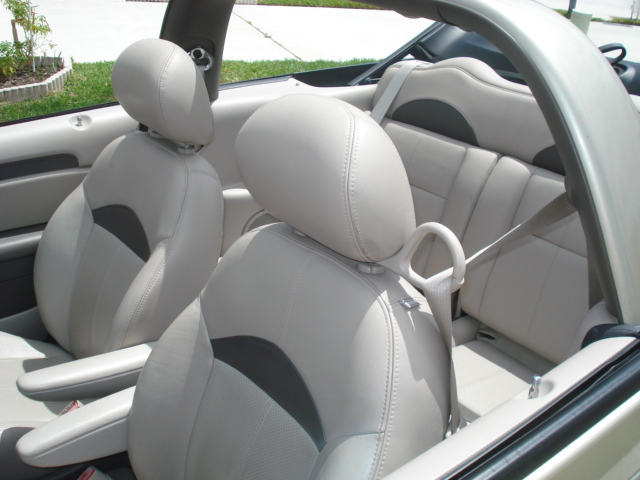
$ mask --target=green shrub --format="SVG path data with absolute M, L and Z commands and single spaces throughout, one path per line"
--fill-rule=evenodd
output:
M 4 41 L 0 43 L 0 82 L 4 77 L 8 77 L 12 75 L 19 69 L 25 66 L 28 61 L 28 57 L 26 54 L 26 50 L 24 42 L 14 42 Z

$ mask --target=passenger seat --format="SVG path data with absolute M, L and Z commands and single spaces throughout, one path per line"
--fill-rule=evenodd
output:
M 133 132 L 115 140 L 105 148 L 81 185 L 63 202 L 46 227 L 36 255 L 34 280 L 40 315 L 54 342 L 40 342 L 0 333 L 0 461 L 3 477 L 17 479 L 41 476 L 42 472 L 27 468 L 17 459 L 14 449 L 16 440 L 27 431 L 56 417 L 69 402 L 38 402 L 23 396 L 16 387 L 16 379 L 24 373 L 158 339 L 170 323 L 200 292 L 218 262 L 222 231 L 222 194 L 217 175 L 209 163 L 196 152 L 213 139 L 213 118 L 204 81 L 191 59 L 182 49 L 167 41 L 150 39 L 137 42 L 123 52 L 114 65 L 113 86 L 118 100 L 127 113 L 147 127 L 148 131 Z
M 410 72 L 381 123 L 398 148 L 408 173 L 414 200 L 417 224 L 435 220 L 448 226 L 462 242 L 467 257 L 488 245 L 564 191 L 564 170 L 552 136 L 540 109 L 528 88 L 503 79 L 484 63 L 472 58 L 454 58 L 434 64 L 420 63 Z M 462 317 L 454 322 L 455 347 L 454 355 L 460 404 L 467 420 L 475 419 L 528 387 L 534 373 L 543 374 L 578 350 L 582 339 L 592 325 L 614 322 L 600 304 L 589 315 L 586 245 L 579 218 L 577 213 L 537 236 L 531 236 L 507 247 L 468 272 L 459 296 Z M 412 268 L 426 278 L 451 266 L 447 249 L 440 240 L 427 239 L 421 246 Z M 383 76 L 373 100 L 374 107 L 403 63 L 390 66 Z
M 268 103 L 253 114 L 237 136 L 236 155 L 244 183 L 257 201 L 283 222 L 253 230 L 236 241 L 221 260 L 199 299 L 182 314 L 159 340 L 146 364 L 137 386 L 74 411 L 24 436 L 18 446 L 22 458 L 44 468 L 61 461 L 76 462 L 127 449 L 137 479 L 232 478 L 299 479 L 343 478 L 356 479 L 381 478 L 444 439 L 449 413 L 449 354 L 433 320 L 424 310 L 425 300 L 407 281 L 375 264 L 396 254 L 416 229 L 407 176 L 392 142 L 371 118 L 340 100 L 314 95 L 288 95 Z

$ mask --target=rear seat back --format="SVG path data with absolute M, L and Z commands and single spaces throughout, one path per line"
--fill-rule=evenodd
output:
M 382 124 L 396 145 L 405 164 L 411 184 L 418 224 L 435 221 L 445 224 L 461 239 L 486 181 L 502 155 L 510 155 L 537 165 L 545 166 L 552 165 L 555 171 L 563 173 L 553 139 L 542 114 L 528 88 L 502 79 L 487 64 L 471 58 L 456 58 L 433 64 L 420 64 L 412 70 L 392 103 Z M 427 277 L 449 267 L 447 248 L 438 240 L 426 239 L 414 259 L 413 268 Z M 390 66 L 382 78 L 373 100 L 374 106 L 402 64 Z
M 469 271 L 459 297 L 462 310 L 484 324 L 554 363 L 560 363 L 578 350 L 585 332 L 579 327 L 588 310 L 588 270 L 585 239 L 577 212 L 562 221 L 549 227 L 540 236 L 532 235 L 507 246 Z M 463 248 L 470 254 L 484 247 L 535 213 L 564 191 L 564 177 L 552 172 L 509 157 L 502 157 L 484 188 L 463 239 Z
M 411 71 L 391 105 L 382 124 L 395 143 L 405 164 L 412 190 L 418 224 L 435 221 L 445 224 L 461 239 L 467 257 L 488 245 L 546 205 L 564 190 L 564 171 L 550 131 L 538 105 L 528 88 L 503 79 L 484 63 L 471 58 L 456 58 L 433 64 L 420 64 Z M 533 373 L 544 373 L 577 351 L 584 336 L 591 326 L 613 320 L 601 314 L 588 315 L 588 270 L 585 239 L 579 217 L 576 213 L 538 235 L 533 235 L 507 246 L 468 272 L 458 299 L 466 321 L 453 323 L 467 326 L 466 346 L 454 349 L 460 395 L 463 411 L 473 418 L 488 411 L 526 387 Z M 439 240 L 427 239 L 412 262 L 416 271 L 428 277 L 450 266 L 448 250 Z M 374 106 L 401 65 L 397 64 L 385 71 L 373 101 Z

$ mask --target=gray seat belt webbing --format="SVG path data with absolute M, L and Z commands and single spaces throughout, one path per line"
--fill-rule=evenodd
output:
M 566 193 L 562 193 L 536 213 L 512 229 L 493 243 L 477 252 L 466 260 L 467 267 L 470 267 L 477 263 L 483 257 L 503 247 L 508 244 L 525 237 L 531 234 L 535 234 L 567 217 L 577 210 L 569 201 Z
M 385 116 L 409 74 L 421 62 L 414 60 L 404 62 L 400 68 L 392 78 L 376 104 L 370 114 L 371 118 L 375 120 L 379 125 Z
M 452 270 L 449 269 L 432 276 L 423 283 L 423 292 L 431 309 L 433 316 L 446 344 L 450 358 L 450 417 L 449 430 L 451 434 L 455 433 L 458 429 L 465 426 L 465 422 L 460 414 L 457 393 L 457 385 L 452 354 L 453 346 L 451 311 Z
M 451 291 L 452 269 L 450 268 L 431 277 L 423 283 L 423 292 L 428 302 L 435 320 L 443 336 L 451 357 L 451 390 L 450 395 L 451 411 L 450 430 L 454 434 L 458 428 L 464 427 L 465 422 L 460 414 L 452 353 L 453 345 L 451 307 Z M 465 263 L 468 268 L 472 266 L 488 255 L 513 242 L 529 235 L 537 233 L 574 213 L 576 209 L 569 201 L 567 196 L 564 192 L 546 205 L 536 213 L 491 244 L 466 259 Z

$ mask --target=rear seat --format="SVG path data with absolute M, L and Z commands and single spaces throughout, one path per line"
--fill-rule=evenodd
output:
M 418 224 L 436 220 L 451 228 L 461 241 L 468 256 L 492 242 L 544 206 L 564 190 L 564 171 L 545 119 L 528 88 L 502 79 L 487 65 L 475 59 L 457 58 L 434 64 L 421 64 L 410 73 L 389 109 L 382 125 L 396 145 L 405 164 L 412 188 Z M 474 420 L 528 387 L 534 373 L 543 374 L 576 352 L 588 329 L 595 324 L 613 322 L 601 304 L 588 315 L 588 273 L 585 239 L 577 213 L 546 230 L 540 237 L 530 236 L 507 247 L 468 272 L 458 300 L 463 315 L 454 322 L 454 358 L 462 412 L 467 420 Z M 416 271 L 428 277 L 450 266 L 449 254 L 443 244 L 430 240 L 422 245 L 413 262 Z M 375 104 L 399 66 L 394 64 L 383 75 L 374 99 Z

